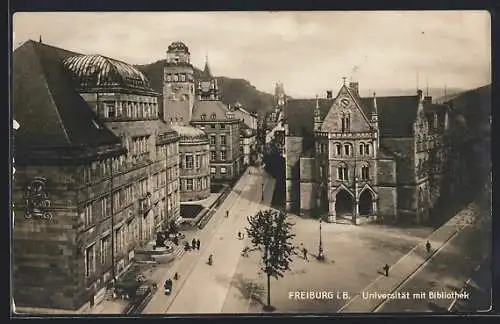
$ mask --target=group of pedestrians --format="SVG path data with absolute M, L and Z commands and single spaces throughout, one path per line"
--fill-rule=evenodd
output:
M 186 251 L 193 250 L 200 250 L 201 243 L 202 242 L 198 239 L 193 238 L 190 245 L 188 241 L 185 241 L 184 246 Z

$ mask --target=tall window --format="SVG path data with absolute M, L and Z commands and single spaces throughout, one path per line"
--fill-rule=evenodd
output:
M 221 135 L 220 138 L 220 144 L 222 145 L 226 145 L 226 137 L 225 135 Z
M 201 168 L 201 157 L 200 155 L 196 155 L 195 158 L 195 169 L 197 169 Z
M 217 158 L 216 151 L 211 151 L 210 154 L 210 160 L 214 161 L 218 159 Z
M 359 155 L 363 155 L 364 153 L 364 144 L 361 143 L 359 146 Z
M 366 144 L 365 147 L 365 155 L 370 155 L 370 146 L 371 146 L 370 144 Z
M 102 206 L 102 218 L 106 218 L 107 217 L 109 213 L 108 206 L 108 199 L 109 198 L 105 197 L 101 200 Z
M 341 124 L 342 132 L 348 132 L 350 129 L 350 118 L 349 114 L 343 114 L 341 120 Z
M 368 180 L 369 178 L 369 167 L 367 165 L 363 165 L 361 168 L 361 176 L 362 180 Z
M 341 156 L 341 144 L 335 144 L 336 151 L 336 155 L 339 156 Z
M 114 103 L 105 103 L 105 108 L 104 113 L 105 111 L 105 117 L 108 118 L 115 118 L 116 116 L 116 108 Z
M 220 152 L 221 154 L 221 160 L 224 161 L 226 160 L 227 156 L 226 155 L 226 151 L 222 151 Z
M 103 264 L 107 264 L 109 258 L 110 240 L 110 235 L 106 235 L 101 241 L 101 263 Z
M 193 191 L 193 179 L 187 179 L 186 186 L 186 190 L 189 191 Z
M 193 169 L 193 156 L 191 155 L 186 155 L 185 158 L 185 165 L 186 169 Z
M 216 143 L 216 136 L 214 135 L 210 135 L 210 143 L 211 145 L 215 145 Z
M 84 216 L 85 226 L 89 226 L 89 225 L 93 224 L 94 220 L 92 212 L 92 203 L 88 203 L 90 204 L 85 205 L 84 210 Z
M 352 147 L 348 144 L 345 144 L 344 147 L 344 151 L 346 156 L 350 156 L 351 152 L 350 148 Z
M 85 251 L 85 271 L 86 277 L 88 277 L 94 273 L 96 268 L 95 255 L 95 244 L 92 244 L 92 245 L 86 248 Z
M 348 180 L 348 170 L 346 165 L 344 164 L 340 164 L 337 169 L 338 177 L 339 180 L 343 180 L 344 181 Z

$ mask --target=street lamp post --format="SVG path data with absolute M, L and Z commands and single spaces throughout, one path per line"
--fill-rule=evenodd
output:
M 324 260 L 324 255 L 322 243 L 322 220 L 320 217 L 319 224 L 319 239 L 318 254 L 317 259 L 320 260 Z

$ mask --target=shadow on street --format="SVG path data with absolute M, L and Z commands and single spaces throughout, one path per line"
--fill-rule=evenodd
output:
M 262 305 L 265 305 L 265 302 L 263 300 L 265 297 L 265 290 L 263 285 L 253 280 L 242 277 L 244 276 L 240 273 L 237 273 L 233 278 L 231 285 L 239 290 L 238 291 L 241 293 L 241 299 L 246 300 L 252 299 L 250 300 L 257 302 Z

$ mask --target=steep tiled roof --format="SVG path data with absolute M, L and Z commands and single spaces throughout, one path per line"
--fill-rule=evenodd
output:
M 120 139 L 105 127 L 97 121 L 97 117 L 81 96 L 76 92 L 74 83 L 62 64 L 62 59 L 76 53 L 73 53 L 32 41 L 28 41 L 13 52 L 13 90 L 12 94 L 13 116 L 22 126 L 16 133 L 16 147 L 74 147 L 106 145 L 120 143 Z
M 354 100 L 360 108 L 367 119 L 370 120 L 372 112 L 373 112 L 373 98 L 361 98 L 359 95 L 358 91 L 354 89 L 347 86 L 345 86 Z M 367 100 L 367 99 L 371 99 L 372 100 Z
M 411 137 L 413 133 L 413 124 L 416 119 L 419 99 L 417 95 L 413 96 L 399 96 L 377 97 L 377 105 L 380 134 L 383 137 Z M 373 98 L 363 98 L 362 100 L 366 106 L 373 103 Z
M 284 111 L 284 117 L 287 124 L 288 124 L 290 136 L 312 136 L 314 123 L 313 119 L 314 117 L 314 110 L 316 106 L 316 99 L 290 99 L 285 106 Z M 322 119 L 324 119 L 333 103 L 333 99 L 319 99 L 319 105 Z
M 211 120 L 212 113 L 216 116 L 215 120 L 223 120 L 228 119 L 226 115 L 229 111 L 228 107 L 220 101 L 209 100 L 205 100 L 207 101 L 201 100 L 203 101 L 196 101 L 194 105 L 192 120 L 202 120 L 201 115 L 205 115 L 206 120 Z

